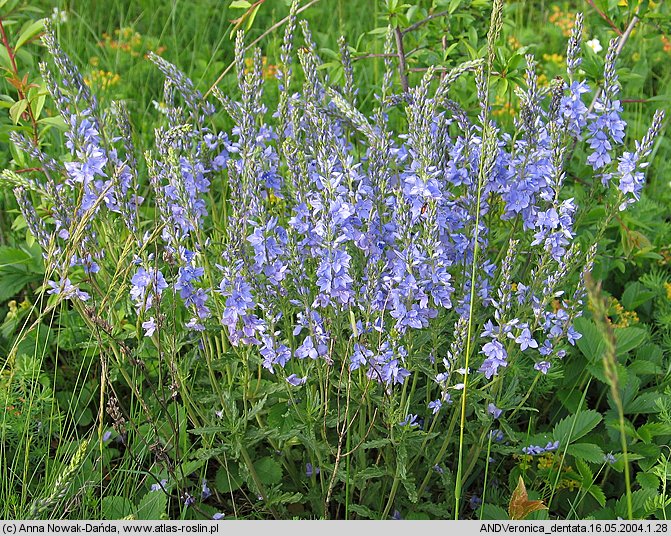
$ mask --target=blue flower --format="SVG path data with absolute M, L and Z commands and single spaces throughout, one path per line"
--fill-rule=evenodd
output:
M 295 352 L 295 356 L 300 359 L 304 359 L 305 357 L 309 357 L 312 359 L 317 359 L 319 356 L 319 354 L 313 343 L 312 336 L 307 336 L 304 340 L 302 344 L 297 348 Z
M 534 369 L 540 372 L 545 375 L 551 367 L 551 363 L 547 361 L 540 361 L 534 365 Z
M 499 341 L 492 341 L 485 344 L 481 353 L 486 354 L 486 359 L 478 370 L 483 373 L 488 380 L 493 376 L 498 374 L 498 369 L 501 367 L 507 367 L 507 354 L 505 349 Z
M 145 332 L 145 336 L 148 337 L 152 337 L 152 336 L 157 328 L 156 319 L 152 316 L 146 321 L 142 323 L 142 328 L 146 330 Z
M 53 281 L 48 281 L 48 285 L 52 288 L 46 292 L 52 294 L 62 295 L 64 299 L 70 299 L 74 297 L 82 301 L 86 301 L 91 297 L 88 293 L 80 290 L 78 286 L 72 284 L 69 278 L 66 278 L 57 283 Z
M 434 415 L 438 413 L 441 410 L 442 406 L 442 400 L 438 399 L 428 403 L 428 408 L 432 410 L 432 414 Z
M 533 338 L 529 329 L 528 328 L 524 328 L 519 336 L 515 340 L 520 346 L 520 350 L 523 351 L 529 348 L 538 348 L 538 343 Z
M 373 351 L 369 350 L 359 343 L 355 343 L 353 349 L 353 354 L 350 358 L 350 370 L 356 370 L 362 366 L 364 366 L 368 363 L 369 359 L 373 357 Z
M 201 499 L 204 500 L 211 496 L 211 491 L 208 486 L 207 484 L 207 480 L 203 478 L 202 483 Z
M 131 280 L 132 287 L 130 293 L 131 297 L 135 302 L 139 310 L 147 310 L 152 307 L 154 299 L 161 296 L 162 292 L 168 287 L 168 285 L 161 271 L 151 268 L 147 270 L 140 266 Z
M 469 506 L 472 510 L 476 510 L 482 503 L 482 499 L 474 495 L 469 499 Z
M 319 467 L 313 468 L 313 465 L 309 462 L 307 462 L 306 465 L 306 471 L 305 471 L 307 478 L 312 478 L 313 474 L 317 475 L 321 472 Z
M 408 414 L 403 421 L 399 422 L 400 427 L 401 426 L 405 426 L 414 427 L 419 426 L 419 423 L 417 422 L 418 416 L 414 414 Z
M 298 386 L 302 385 L 306 383 L 307 379 L 306 377 L 301 378 L 296 375 L 297 374 L 292 374 L 286 378 L 286 381 L 290 384 L 294 386 Z
M 155 483 L 151 485 L 150 490 L 152 492 L 159 491 L 163 489 L 167 486 L 167 479 L 161 479 L 159 483 Z
M 489 403 L 487 408 L 487 412 L 495 418 L 493 419 L 498 419 L 502 413 L 502 410 L 498 408 L 495 404 L 491 403 Z
M 566 334 L 568 342 L 572 345 L 575 345 L 576 341 L 582 337 L 582 336 L 583 335 L 576 331 L 572 325 L 568 329 Z
M 499 429 L 495 429 L 490 431 L 490 436 L 492 440 L 493 441 L 499 443 L 503 441 L 505 437 L 504 433 L 500 430 Z

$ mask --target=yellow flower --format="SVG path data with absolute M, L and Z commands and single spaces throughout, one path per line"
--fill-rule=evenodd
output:
M 120 76 L 117 74 L 112 72 L 101 70 L 95 70 L 84 77 L 84 82 L 90 87 L 94 86 L 104 90 L 117 84 L 120 80 Z
M 551 24 L 553 24 L 559 28 L 564 36 L 569 37 L 572 29 L 575 22 L 575 13 L 565 12 L 567 13 L 562 12 L 559 6 L 554 5 L 553 10 L 548 19 Z
M 510 36 L 508 39 L 508 43 L 512 49 L 517 49 L 521 47 L 521 42 L 514 36 Z
M 552 62 L 558 65 L 562 65 L 564 61 L 564 57 L 562 55 L 555 53 L 551 54 L 543 54 L 543 59 L 548 62 Z

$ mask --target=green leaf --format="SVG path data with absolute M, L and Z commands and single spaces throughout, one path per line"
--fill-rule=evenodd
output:
M 6 301 L 8 299 L 13 297 L 17 294 L 28 284 L 37 280 L 38 276 L 33 273 L 28 273 L 24 271 L 16 269 L 7 269 L 3 270 L 0 270 L 0 302 Z
M 646 339 L 648 335 L 647 331 L 643 328 L 631 327 L 623 328 L 615 330 L 616 342 L 616 352 L 618 356 L 623 355 L 641 345 Z
M 594 484 L 587 489 L 587 490 L 590 495 L 598 502 L 601 507 L 604 507 L 606 503 L 606 497 L 604 493 L 600 487 Z
M 252 5 L 249 1 L 245 0 L 233 0 L 229 6 L 230 9 L 249 9 Z
M 633 492 L 632 494 L 632 509 L 634 518 L 642 516 L 646 502 L 656 496 L 656 491 L 648 489 L 641 489 Z M 624 494 L 620 499 L 617 500 L 614 510 L 615 515 L 626 520 L 628 517 L 627 499 Z
M 39 19 L 28 26 L 21 34 L 17 40 L 16 44 L 14 48 L 16 52 L 24 44 L 39 33 L 44 30 L 44 19 Z
M 633 310 L 655 297 L 656 294 L 637 281 L 628 284 L 626 289 L 622 295 L 621 302 L 624 307 L 629 310 Z
M 249 14 L 247 18 L 245 30 L 248 31 L 250 30 L 252 26 L 258 12 L 261 6 L 261 4 L 255 6 Z
M 593 474 L 587 463 L 580 459 L 576 459 L 575 465 L 578 472 L 581 477 L 582 487 L 586 489 L 592 484 L 594 479 Z
M 349 504 L 349 510 L 354 513 L 358 516 L 365 519 L 377 519 L 378 515 L 372 510 L 368 506 L 353 504 Z
M 628 365 L 629 371 L 638 376 L 647 375 L 664 375 L 664 369 L 657 364 L 646 360 L 640 359 L 636 359 Z
M 640 439 L 645 443 L 651 443 L 654 439 L 654 437 L 658 436 L 671 435 L 671 424 L 659 422 L 645 424 L 638 428 L 636 432 Z
M 486 503 L 482 509 L 482 520 L 510 520 L 509 516 L 505 509 L 500 506 L 492 504 Z
M 636 476 L 636 480 L 643 489 L 651 489 L 656 491 L 658 489 L 660 482 L 659 478 L 655 474 L 645 473 L 639 472 Z
M 282 468 L 280 464 L 270 457 L 265 457 L 254 463 L 254 468 L 258 475 L 261 482 L 265 485 L 271 485 L 279 483 L 282 479 Z
M 378 449 L 386 446 L 391 444 L 391 440 L 387 438 L 380 438 L 382 439 L 377 439 L 364 442 L 361 446 L 362 449 Z
M 578 318 L 575 322 L 575 329 L 583 335 L 577 342 L 577 346 L 586 358 L 591 362 L 595 362 L 601 359 L 604 350 L 605 344 L 602 336 L 595 324 L 591 321 L 584 318 Z
M 54 117 L 43 117 L 37 121 L 39 124 L 57 128 L 58 130 L 65 131 L 67 126 L 61 116 L 56 116 Z
M 238 464 L 233 461 L 228 461 L 227 467 L 222 465 L 218 470 L 215 477 L 215 485 L 217 490 L 221 493 L 229 493 L 240 488 L 242 484 L 242 479 L 240 476 Z
M 206 460 L 191 460 L 183 463 L 179 465 L 175 468 L 175 476 L 177 480 L 181 482 L 197 471 L 206 464 Z
M 450 14 L 454 13 L 458 8 L 462 2 L 464 0 L 451 0 L 449 6 L 448 5 L 448 10 Z
M 602 418 L 601 414 L 593 410 L 581 411 L 573 415 L 570 415 L 561 420 L 554 428 L 553 433 L 554 439 L 560 441 L 560 448 L 581 438 L 590 432 L 601 422 Z
M 267 504 L 269 505 L 280 504 L 295 504 L 300 502 L 304 497 L 302 493 L 298 492 L 286 492 L 278 495 L 274 493 L 269 496 Z
M 597 445 L 589 443 L 576 443 L 569 445 L 567 452 L 568 454 L 573 456 L 577 459 L 583 460 L 592 463 L 602 463 L 604 460 L 604 453 L 601 448 Z
M 390 471 L 388 469 L 374 465 L 369 465 L 364 469 L 356 473 L 354 477 L 354 482 L 355 486 L 363 485 L 367 480 L 379 478 L 390 475 Z
M 137 520 L 158 520 L 166 513 L 167 505 L 167 495 L 161 491 L 150 491 L 143 496 L 139 503 L 136 515 Z
M 18 123 L 22 115 L 26 110 L 28 105 L 27 99 L 22 99 L 15 102 L 11 107 L 9 111 L 10 118 L 15 125 Z
M 30 254 L 22 249 L 5 246 L 0 246 L 0 269 L 10 266 L 25 265 L 29 263 L 32 258 Z
M 657 402 L 660 397 L 660 392 L 652 391 L 641 394 L 632 401 L 624 405 L 624 413 L 627 414 L 650 413 L 660 413 L 660 408 Z
M 135 510 L 133 505 L 128 498 L 119 496 L 108 496 L 102 498 L 101 502 L 102 518 L 108 520 L 119 520 L 127 517 L 133 514 Z

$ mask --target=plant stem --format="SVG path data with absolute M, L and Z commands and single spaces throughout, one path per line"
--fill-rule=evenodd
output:
M 409 87 L 408 83 L 407 72 L 406 57 L 403 44 L 403 35 L 399 27 L 397 25 L 394 29 L 395 39 L 398 53 L 397 54 L 399 61 L 399 74 L 401 86 L 404 94 L 408 92 Z

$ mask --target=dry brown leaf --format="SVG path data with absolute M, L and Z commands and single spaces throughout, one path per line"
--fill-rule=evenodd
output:
M 517 488 L 514 491 L 511 497 L 508 510 L 509 514 L 511 520 L 523 520 L 532 513 L 539 510 L 547 509 L 547 506 L 544 505 L 542 501 L 534 500 L 529 500 L 527 491 L 525 485 L 521 476 L 520 476 Z

